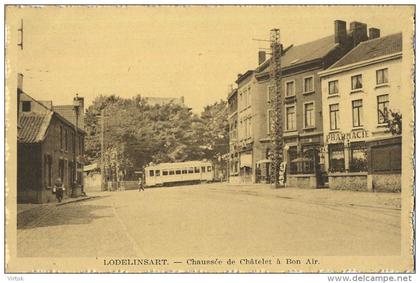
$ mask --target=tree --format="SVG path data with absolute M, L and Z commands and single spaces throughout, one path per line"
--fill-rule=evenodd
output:
M 402 133 L 402 114 L 399 112 L 395 112 L 391 110 L 386 111 L 388 112 L 385 120 L 387 124 L 387 126 L 390 131 L 392 135 L 401 135 Z

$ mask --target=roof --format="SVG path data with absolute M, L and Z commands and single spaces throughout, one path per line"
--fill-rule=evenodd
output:
M 236 94 L 237 94 L 237 89 L 236 88 L 234 89 L 233 90 L 229 92 L 227 99 L 229 100 L 230 98 Z
M 68 121 L 73 124 L 75 124 L 75 120 L 74 107 L 73 105 L 59 105 L 55 106 L 55 104 L 52 109 L 54 111 L 61 115 L 64 118 Z
M 360 62 L 400 52 L 402 52 L 402 32 L 362 42 L 329 68 L 330 69 Z
M 281 58 L 281 64 L 282 68 L 286 68 L 323 58 L 331 51 L 339 45 L 335 43 L 335 39 L 334 35 L 330 35 L 310 42 L 295 46 L 290 46 Z M 261 72 L 265 70 L 270 64 L 271 58 L 262 63 L 256 70 L 257 72 Z
M 334 34 L 326 37 L 318 39 L 314 41 L 291 47 L 282 57 L 281 63 L 283 68 L 292 66 L 322 58 L 338 45 L 335 41 Z
M 243 74 L 237 76 L 239 77 L 237 79 L 236 82 L 238 84 L 244 80 L 254 72 L 253 70 L 249 70 Z
M 19 122 L 20 126 L 18 135 L 19 137 L 19 142 L 24 143 L 37 143 L 43 141 L 45 136 L 53 114 L 53 112 L 40 113 L 36 113 L 32 112 L 28 113 L 22 112 L 20 115 Z

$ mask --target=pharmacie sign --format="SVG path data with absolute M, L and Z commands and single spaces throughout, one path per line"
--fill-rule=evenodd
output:
M 346 133 L 339 132 L 329 133 L 326 137 L 326 143 L 336 143 L 343 142 L 348 141 L 346 142 L 361 140 L 365 139 L 369 137 L 368 131 L 363 129 L 359 129 L 361 130 L 350 131 L 352 132 Z

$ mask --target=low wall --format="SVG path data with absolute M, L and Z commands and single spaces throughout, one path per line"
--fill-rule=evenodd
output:
M 376 175 L 372 175 L 372 187 L 373 191 L 378 192 L 401 192 L 401 174 L 374 174 Z
M 307 188 L 316 188 L 316 178 L 314 174 L 302 174 L 300 175 L 287 175 L 286 180 L 286 186 L 288 187 Z
M 332 173 L 334 174 L 329 174 L 328 178 L 329 186 L 330 189 L 342 190 L 361 191 L 368 191 L 367 178 L 367 173 Z

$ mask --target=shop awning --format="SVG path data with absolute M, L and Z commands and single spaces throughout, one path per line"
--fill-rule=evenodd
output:
M 270 163 L 273 161 L 269 159 L 262 159 L 264 160 L 260 160 L 255 163 L 259 164 Z
M 252 154 L 241 154 L 240 157 L 240 165 L 241 169 L 243 167 L 252 167 Z

